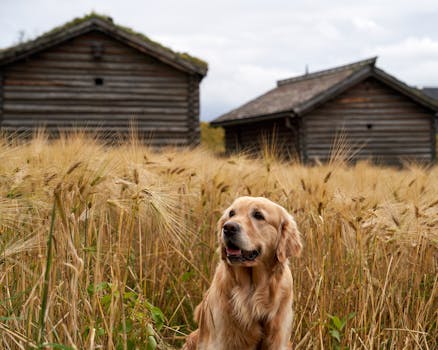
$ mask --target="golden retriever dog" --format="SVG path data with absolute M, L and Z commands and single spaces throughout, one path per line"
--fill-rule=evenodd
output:
M 200 327 L 188 336 L 183 350 L 283 350 L 290 349 L 290 341 L 292 322 L 293 281 L 288 259 L 292 256 L 298 256 L 302 249 L 301 237 L 293 217 L 281 206 L 265 198 L 259 197 L 240 197 L 226 210 L 218 223 L 219 250 L 221 259 L 217 267 L 210 287 L 195 311 L 195 319 Z

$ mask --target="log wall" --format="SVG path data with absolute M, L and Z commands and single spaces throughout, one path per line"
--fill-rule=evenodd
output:
M 303 118 L 303 133 L 305 137 L 303 143 L 305 160 L 313 161 L 317 160 L 324 161 L 329 160 L 332 148 L 336 148 L 341 145 L 335 141 L 344 138 L 346 147 L 348 151 L 346 155 L 353 156 L 353 160 L 372 159 L 377 163 L 390 164 L 398 164 L 405 160 L 416 160 L 422 162 L 429 162 L 435 158 L 433 112 L 424 108 L 403 95 L 373 78 L 369 78 L 332 100 L 311 112 Z
M 288 119 L 287 117 L 272 121 L 266 121 L 233 126 L 225 126 L 225 139 L 226 149 L 228 153 L 245 152 L 252 154 L 259 154 L 267 150 L 270 150 L 279 155 L 283 155 L 287 158 L 295 158 L 299 157 L 298 141 L 298 121 L 295 119 Z
M 185 145 L 199 142 L 199 78 L 178 70 L 136 50 L 98 31 L 92 31 L 25 59 L 3 67 L 3 90 L 3 98 L 0 109 L 2 113 L 2 129 L 6 131 L 26 131 L 33 130 L 42 126 L 54 134 L 60 131 L 67 131 L 85 127 L 91 132 L 101 131 L 104 135 L 117 134 L 122 136 L 129 134 L 132 122 L 136 126 L 139 135 L 153 145 Z

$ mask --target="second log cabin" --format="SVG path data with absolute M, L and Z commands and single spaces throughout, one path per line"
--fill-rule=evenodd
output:
M 429 163 L 436 159 L 436 127 L 434 121 L 438 108 L 438 102 L 415 88 L 409 86 L 375 66 L 376 57 L 326 70 L 278 81 L 275 88 L 239 107 L 215 119 L 211 124 L 225 128 L 226 148 L 227 152 L 248 151 L 255 153 L 275 142 L 277 149 L 285 156 L 297 158 L 304 162 L 326 162 L 340 155 L 352 161 L 368 159 L 380 164 L 400 164 L 407 160 Z

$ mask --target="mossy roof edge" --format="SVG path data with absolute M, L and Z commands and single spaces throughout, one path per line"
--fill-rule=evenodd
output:
M 111 17 L 93 12 L 82 17 L 78 17 L 62 25 L 56 27 L 46 32 L 34 39 L 29 40 L 20 44 L 0 49 L 0 60 L 4 57 L 20 53 L 54 36 L 77 26 L 88 21 L 95 19 L 103 21 L 108 25 L 140 40 L 159 50 L 166 52 L 178 61 L 181 60 L 191 65 L 193 65 L 199 68 L 199 73 L 205 75 L 208 69 L 208 63 L 200 58 L 193 56 L 186 52 L 177 52 L 162 44 L 149 38 L 149 37 L 142 33 L 136 31 L 131 28 L 114 23 Z

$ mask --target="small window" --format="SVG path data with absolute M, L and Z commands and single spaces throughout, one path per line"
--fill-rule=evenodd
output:
M 366 126 L 368 130 L 371 130 L 373 127 L 373 125 L 371 124 L 367 124 Z
M 104 84 L 104 82 L 103 78 L 95 78 L 94 81 L 96 86 L 100 86 Z

